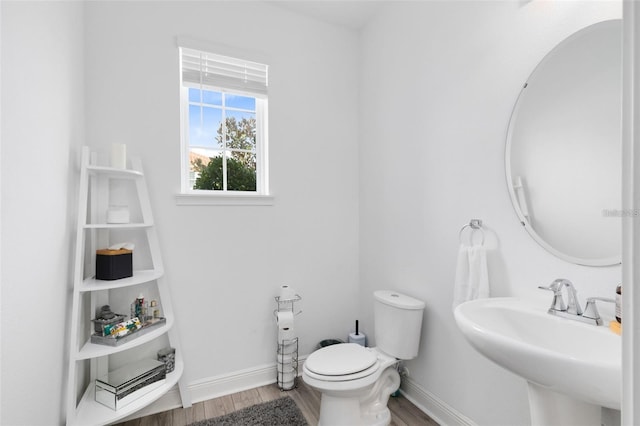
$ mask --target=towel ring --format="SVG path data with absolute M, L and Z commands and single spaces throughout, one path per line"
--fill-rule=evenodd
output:
M 485 236 L 484 231 L 482 228 L 482 220 L 478 219 L 472 219 L 469 224 L 465 224 L 460 230 L 459 235 L 459 240 L 462 245 L 464 243 L 463 238 L 463 233 L 466 228 L 470 228 L 471 230 L 469 234 L 468 243 L 471 247 L 474 245 L 473 241 L 473 237 L 476 231 L 479 231 L 481 236 L 480 246 L 484 246 Z

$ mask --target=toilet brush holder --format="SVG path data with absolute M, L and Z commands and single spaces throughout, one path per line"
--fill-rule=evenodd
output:
M 366 347 L 366 338 L 365 334 L 359 332 L 359 320 L 355 320 L 355 332 L 350 333 L 348 337 L 348 342 L 351 343 L 355 343 L 361 346 Z
M 349 334 L 348 341 L 350 343 L 355 343 L 361 346 L 366 347 L 366 338 L 365 334 L 361 333 L 357 334 L 353 332 Z

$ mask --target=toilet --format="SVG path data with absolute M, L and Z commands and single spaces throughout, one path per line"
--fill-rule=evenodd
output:
M 425 304 L 421 301 L 394 291 L 375 291 L 374 313 L 375 348 L 366 348 L 354 343 L 345 343 L 328 346 L 311 353 L 304 363 L 302 376 L 305 383 L 321 393 L 321 401 L 319 426 L 386 426 L 391 422 L 391 416 L 387 404 L 389 396 L 399 388 L 400 378 L 397 368 L 399 361 L 413 359 L 418 353 L 423 313 Z

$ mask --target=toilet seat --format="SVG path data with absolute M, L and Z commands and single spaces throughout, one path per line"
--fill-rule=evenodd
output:
M 379 368 L 379 364 L 378 357 L 374 351 L 353 343 L 346 343 L 328 346 L 313 353 L 307 358 L 304 365 L 304 369 L 307 375 L 318 380 L 327 381 L 345 381 L 354 380 L 366 377 L 376 372 Z

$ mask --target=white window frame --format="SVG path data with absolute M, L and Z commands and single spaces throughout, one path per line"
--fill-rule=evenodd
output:
M 208 84 L 197 84 L 182 81 L 182 49 L 179 49 L 181 76 L 180 80 L 181 140 L 181 192 L 176 195 L 176 204 L 182 205 L 273 205 L 273 198 L 269 192 L 268 129 L 268 99 L 266 94 L 257 93 Z M 190 146 L 189 139 L 189 88 L 195 88 L 201 90 L 209 90 L 254 98 L 256 102 L 255 116 L 256 120 L 256 191 L 206 190 L 193 189 L 190 185 L 189 175 L 191 168 L 189 157 Z M 226 161 L 223 161 L 223 167 L 226 183 Z M 222 148 L 223 154 L 227 159 L 225 150 Z

